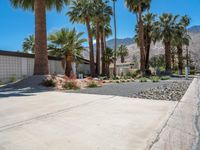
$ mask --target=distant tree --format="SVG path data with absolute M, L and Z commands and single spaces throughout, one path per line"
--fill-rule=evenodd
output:
M 128 56 L 128 48 L 124 45 L 121 44 L 118 48 L 117 52 L 117 56 L 121 58 L 121 63 L 124 63 L 125 61 L 125 57 Z
M 165 57 L 162 53 L 161 55 L 157 55 L 152 57 L 150 60 L 150 62 L 149 62 L 151 67 L 158 69 L 166 67 L 165 66 Z
M 176 21 L 178 17 L 177 15 L 175 16 L 171 15 L 173 14 L 163 13 L 159 18 L 161 19 L 158 22 L 158 39 L 162 41 L 165 47 L 165 64 L 166 62 L 165 70 L 166 68 L 166 73 L 171 74 L 171 66 L 172 68 L 171 61 L 172 61 L 171 54 L 171 49 L 173 38 L 174 40 L 176 25 Z
M 109 70 L 110 65 L 113 61 L 114 57 L 113 59 L 114 55 L 113 49 L 107 47 L 105 50 L 104 55 L 104 59 L 106 66 L 106 76 L 109 77 L 110 75 L 110 68 Z
M 75 57 L 82 57 L 82 53 L 84 49 L 83 43 L 87 40 L 80 37 L 84 34 L 83 32 L 79 33 L 74 29 L 72 30 L 70 30 L 66 28 L 62 28 L 62 29 L 52 34 L 50 34 L 48 38 L 50 43 L 49 47 L 49 51 L 51 55 L 64 58 L 63 59 L 62 64 L 63 67 L 65 67 L 65 75 L 67 76 L 71 76 L 73 72 L 72 71 L 72 62 L 76 61 L 75 60 Z
M 190 23 L 190 18 L 187 16 L 182 16 L 182 18 L 180 20 L 177 24 L 175 30 L 175 34 L 173 44 L 177 49 L 178 59 L 178 66 L 179 74 L 182 75 L 183 73 L 183 47 L 185 46 L 189 46 L 190 41 L 191 37 L 188 35 L 187 31 L 187 27 Z
M 26 53 L 34 53 L 35 51 L 35 36 L 33 35 L 32 35 L 28 36 L 28 37 L 24 39 L 23 46 L 23 52 Z

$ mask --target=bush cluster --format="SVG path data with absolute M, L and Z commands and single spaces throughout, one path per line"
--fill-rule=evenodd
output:
M 46 86 L 47 87 L 55 87 L 56 86 L 56 82 L 51 78 L 47 78 L 49 79 L 45 79 L 42 83 L 42 85 Z
M 69 90 L 75 90 L 80 89 L 80 88 L 77 82 L 75 81 L 77 80 L 70 80 L 66 81 L 66 82 L 63 86 L 64 89 Z

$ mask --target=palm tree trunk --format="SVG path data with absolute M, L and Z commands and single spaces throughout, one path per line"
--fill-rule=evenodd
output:
M 177 46 L 178 54 L 178 66 L 179 74 L 182 75 L 183 73 L 183 51 L 182 46 Z
M 114 69 L 113 74 L 115 78 L 116 76 L 116 71 L 117 67 L 116 64 L 117 58 L 116 54 L 117 48 L 117 37 L 116 33 L 117 35 L 116 31 L 117 33 L 116 28 L 116 0 L 113 0 L 113 9 L 114 23 Z
M 100 37 L 99 26 L 99 22 L 97 19 L 96 24 L 96 71 L 98 77 L 100 74 Z
M 172 61 L 172 69 L 174 73 L 175 70 L 175 54 L 173 53 L 171 53 Z
M 124 63 L 125 61 L 125 60 L 124 56 L 121 56 L 121 63 Z
M 145 57 L 144 42 L 144 31 L 143 27 L 142 14 L 142 10 L 141 1 L 139 1 L 139 10 L 138 8 L 139 12 L 138 10 L 139 24 L 139 38 L 140 52 L 140 69 L 142 72 L 144 76 L 145 68 Z
M 72 63 L 72 62 L 74 59 L 72 54 L 67 54 L 65 57 L 66 64 L 65 71 L 65 75 L 69 77 L 73 74 Z
M 171 51 L 170 46 L 171 48 L 171 44 L 172 43 L 168 42 L 163 43 L 165 44 L 165 58 L 166 68 L 166 72 L 167 74 L 171 74 Z
M 105 75 L 105 71 L 106 73 L 105 68 L 105 58 L 104 51 L 105 53 L 104 45 L 105 47 L 104 40 L 104 35 L 102 31 L 100 35 L 101 41 L 101 48 L 102 62 L 102 75 Z
M 46 25 L 46 10 L 45 1 L 43 0 L 35 0 L 34 6 L 35 12 L 35 58 L 34 71 L 34 75 L 44 75 L 49 74 L 48 59 L 47 46 L 47 42 Z
M 90 68 L 91 76 L 94 77 L 95 77 L 95 69 L 94 56 L 93 43 L 93 39 L 90 26 L 90 19 L 88 18 L 86 18 L 86 24 L 88 35 L 89 48 L 90 54 Z
M 145 70 L 149 70 L 149 60 L 150 50 L 151 44 L 151 40 L 148 36 L 145 43 L 146 43 L 145 46 L 146 44 L 145 49 L 146 55 L 145 60 L 146 58 L 145 63 Z

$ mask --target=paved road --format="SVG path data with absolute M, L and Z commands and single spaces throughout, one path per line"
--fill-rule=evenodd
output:
M 139 150 L 144 149 L 163 125 L 171 113 L 177 103 L 177 102 L 139 100 L 130 98 L 123 97 L 96 95 L 78 94 L 55 92 L 43 92 L 39 93 L 33 93 L 27 96 L 21 95 L 14 97 L 0 98 L 0 150 L 112 150 Z

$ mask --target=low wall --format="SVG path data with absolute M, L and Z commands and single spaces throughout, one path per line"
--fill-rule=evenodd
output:
M 4 83 L 10 82 L 11 80 L 11 78 L 15 77 L 16 79 L 20 79 L 33 75 L 34 65 L 34 55 L 30 54 L 18 53 L 16 52 L 0 51 L 0 81 Z M 64 74 L 64 70 L 62 67 L 61 63 L 61 59 L 60 59 L 53 57 L 49 57 L 49 70 L 50 74 Z M 89 74 L 90 71 L 89 64 L 86 62 L 87 60 L 83 60 L 86 61 L 84 62 L 81 64 L 77 65 L 77 73 L 80 71 L 86 73 L 84 74 Z

